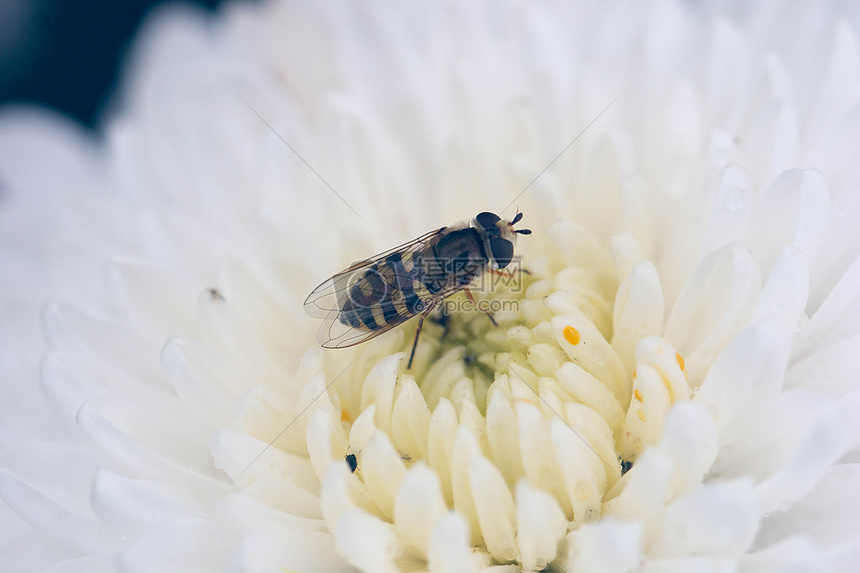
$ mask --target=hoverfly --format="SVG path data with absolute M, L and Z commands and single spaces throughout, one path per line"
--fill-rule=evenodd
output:
M 478 306 L 468 287 L 473 280 L 486 271 L 498 273 L 512 262 L 517 234 L 529 235 L 531 230 L 513 228 L 524 216 L 519 212 L 510 222 L 493 213 L 483 211 L 469 222 L 437 229 L 391 250 L 352 265 L 319 285 L 305 300 L 304 309 L 310 316 L 324 319 L 316 338 L 324 348 L 343 348 L 357 345 L 390 330 L 416 315 L 420 316 L 407 368 L 411 368 L 418 339 L 425 317 L 446 298 L 463 290 L 471 302 Z

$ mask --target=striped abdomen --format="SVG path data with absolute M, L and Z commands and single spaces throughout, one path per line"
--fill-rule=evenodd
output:
M 349 296 L 340 302 L 341 311 L 340 318 L 341 322 L 354 328 L 377 330 L 391 323 L 398 324 L 423 311 L 434 298 L 434 294 L 425 286 L 424 251 L 402 253 L 396 252 L 365 270 L 348 290 Z

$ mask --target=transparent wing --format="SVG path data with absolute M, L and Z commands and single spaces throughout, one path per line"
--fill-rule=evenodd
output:
M 364 326 L 351 326 L 341 321 L 342 301 L 347 300 L 349 295 L 348 291 L 356 280 L 364 275 L 371 267 L 398 252 L 402 255 L 422 251 L 432 245 L 442 234 L 444 227 L 428 233 L 409 242 L 382 253 L 372 258 L 354 264 L 325 281 L 312 291 L 304 303 L 304 311 L 310 316 L 323 319 L 316 339 L 320 345 L 327 348 L 343 348 L 359 344 L 382 334 L 403 323 L 414 315 L 399 315 L 378 328 L 370 329 Z M 411 275 L 396 278 L 411 279 Z M 386 282 L 388 289 L 393 286 Z
M 357 345 L 387 332 L 398 326 L 414 316 L 399 317 L 374 330 L 353 327 L 340 322 L 338 314 L 324 320 L 317 333 L 317 341 L 323 348 L 344 348 Z

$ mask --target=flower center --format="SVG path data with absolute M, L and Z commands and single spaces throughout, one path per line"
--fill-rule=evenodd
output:
M 612 259 L 604 252 L 570 261 L 561 249 L 525 261 L 529 274 L 516 273 L 508 280 L 491 281 L 476 290 L 477 308 L 462 294 L 449 298 L 438 313 L 425 320 L 412 369 L 405 369 L 415 330 L 392 333 L 361 347 L 348 382 L 338 386 L 332 402 L 339 402 L 341 422 L 324 456 L 315 449 L 320 440 L 312 434 L 332 427 L 326 423 L 308 423 L 309 452 L 319 472 L 326 467 L 322 493 L 325 518 L 337 537 L 337 525 L 343 514 L 357 511 L 394 527 L 392 559 L 427 559 L 434 525 L 451 509 L 468 524 L 468 544 L 492 563 L 517 563 L 528 570 L 544 568 L 557 558 L 558 544 L 569 528 L 598 519 L 623 486 L 618 481 L 646 446 L 658 442 L 669 406 L 690 396 L 683 358 L 658 334 L 662 324 L 662 296 L 641 287 L 652 265 L 642 261 L 621 281 L 599 262 Z M 647 322 L 656 304 L 659 308 L 659 327 Z

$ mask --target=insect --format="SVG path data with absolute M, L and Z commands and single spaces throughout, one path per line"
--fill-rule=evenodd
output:
M 423 321 L 432 310 L 446 298 L 462 290 L 473 305 L 477 304 L 468 287 L 473 280 L 486 271 L 500 274 L 512 262 L 517 234 L 528 235 L 531 230 L 513 228 L 524 216 L 519 212 L 510 222 L 493 213 L 481 212 L 469 222 L 437 229 L 391 250 L 352 265 L 319 285 L 306 299 L 304 306 L 306 314 L 323 320 L 316 339 L 324 348 L 343 348 L 357 345 L 390 330 L 416 315 L 420 316 L 407 368 L 411 367 Z
M 350 453 L 345 456 L 345 459 L 352 473 L 355 473 L 358 465 L 357 458 L 355 454 Z

